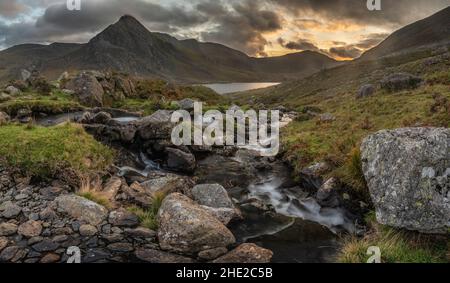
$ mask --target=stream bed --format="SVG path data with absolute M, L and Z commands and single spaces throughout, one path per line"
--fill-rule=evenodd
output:
M 273 263 L 310 263 L 333 262 L 339 247 L 339 233 L 352 233 L 356 230 L 351 219 L 347 218 L 346 213 L 343 209 L 322 207 L 292 180 L 291 169 L 279 160 L 260 156 L 257 149 L 242 148 L 230 156 L 214 153 L 198 159 L 198 165 L 194 175 L 198 179 L 198 183 L 218 183 L 225 187 L 234 201 L 242 212 L 243 220 L 231 224 L 230 228 L 239 243 L 250 242 L 273 251 Z M 129 167 L 116 164 L 119 169 L 119 175 L 129 171 L 145 176 L 152 172 L 162 172 L 157 160 L 152 160 L 146 154 L 134 152 L 135 166 Z M 43 126 L 53 126 L 79 117 L 82 113 L 71 113 L 39 119 L 37 123 Z M 116 122 L 125 123 L 137 120 L 136 116 L 115 118 Z

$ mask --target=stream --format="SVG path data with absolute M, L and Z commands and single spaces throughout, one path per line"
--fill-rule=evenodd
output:
M 279 160 L 260 156 L 259 151 L 265 149 L 249 148 L 240 148 L 234 155 L 226 156 L 216 153 L 198 159 L 198 165 L 194 175 L 198 179 L 198 183 L 218 183 L 225 187 L 243 215 L 243 220 L 233 223 L 229 227 L 239 243 L 250 242 L 274 251 L 273 262 L 278 263 L 312 263 L 333 262 L 340 244 L 338 236 L 342 233 L 355 233 L 355 227 L 352 221 L 343 209 L 322 207 L 292 180 L 291 169 Z M 134 152 L 135 166 L 125 166 L 119 168 L 119 175 L 132 171 L 138 175 L 147 176 L 152 172 L 163 171 L 157 161 L 152 160 L 145 154 L 138 152 Z M 83 113 L 71 113 L 39 119 L 37 123 L 43 126 L 54 126 L 80 116 Z M 139 119 L 135 117 L 119 117 L 114 119 L 122 124 Z M 290 121 L 285 121 L 283 125 L 287 125 Z

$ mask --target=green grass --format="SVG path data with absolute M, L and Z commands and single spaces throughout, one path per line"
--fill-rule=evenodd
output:
M 141 226 L 152 230 L 157 230 L 158 226 L 157 215 L 165 196 L 164 194 L 156 194 L 153 198 L 149 208 L 147 209 L 143 209 L 139 207 L 135 206 L 130 207 L 128 210 L 138 216 Z
M 421 235 L 418 233 L 397 230 L 377 224 L 375 220 L 370 220 L 371 231 L 363 238 L 351 237 L 345 240 L 341 251 L 338 256 L 337 261 L 343 263 L 366 263 L 370 256 L 367 255 L 368 248 L 373 246 L 381 248 L 381 259 L 383 263 L 446 263 L 450 262 L 448 256 L 449 242 L 443 237 L 427 235 Z
M 81 174 L 104 171 L 113 161 L 114 155 L 112 150 L 96 141 L 79 126 L 69 124 L 48 128 L 32 126 L 24 126 L 12 124 L 0 127 L 0 155 L 6 164 L 20 169 L 30 176 L 43 178 L 44 179 L 53 177 L 63 170 L 68 169 Z
M 100 195 L 95 193 L 96 192 L 85 192 L 83 193 L 79 193 L 78 195 L 91 201 L 103 206 L 107 208 L 111 208 L 111 204 L 110 201 Z

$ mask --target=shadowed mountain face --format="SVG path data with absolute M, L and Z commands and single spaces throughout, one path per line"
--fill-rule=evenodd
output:
M 28 68 L 35 66 L 44 74 L 54 79 L 64 71 L 72 71 L 85 69 L 108 70 L 115 70 L 137 76 L 150 77 L 158 77 L 174 81 L 195 83 L 202 82 L 277 81 L 302 78 L 323 69 L 335 66 L 338 62 L 324 55 L 313 52 L 303 52 L 279 57 L 265 58 L 252 58 L 243 53 L 219 44 L 209 43 L 202 43 L 195 40 L 178 40 L 166 34 L 150 32 L 132 16 L 123 16 L 118 22 L 110 26 L 85 44 L 24 45 L 16 46 L 4 51 L 0 52 L 0 80 L 17 77 L 21 69 Z
M 406 51 L 426 45 L 443 43 L 446 42 L 450 42 L 450 6 L 427 18 L 414 23 L 403 28 L 395 32 L 376 47 L 366 52 L 360 59 L 373 59 L 389 55 L 393 53 Z

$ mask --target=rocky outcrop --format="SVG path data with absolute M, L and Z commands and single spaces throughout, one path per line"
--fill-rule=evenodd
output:
M 418 87 L 422 84 L 423 80 L 422 78 L 406 73 L 396 73 L 390 75 L 386 77 L 380 82 L 381 88 L 391 92 L 393 92 L 410 89 L 414 89 Z
M 450 130 L 442 128 L 406 128 L 389 131 L 382 131 L 366 138 L 361 146 L 363 169 L 376 210 L 377 220 L 385 225 L 428 233 L 447 233 L 450 226 Z
M 259 247 L 254 244 L 246 243 L 248 244 L 243 244 L 238 247 L 225 255 L 213 261 L 215 263 L 270 263 L 273 255 L 272 251 Z
M 187 197 L 178 193 L 174 193 L 165 198 L 158 214 L 159 229 L 158 234 L 158 238 L 162 249 L 170 251 L 188 254 L 194 254 L 206 250 L 225 247 L 235 243 L 235 239 L 233 235 L 222 223 L 199 206 L 193 201 Z

